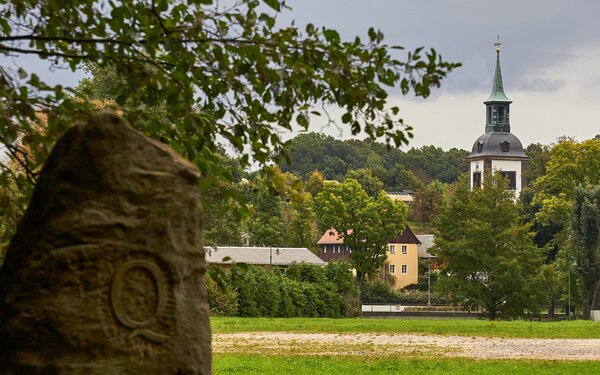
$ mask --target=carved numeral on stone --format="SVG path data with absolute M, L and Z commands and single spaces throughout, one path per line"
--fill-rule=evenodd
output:
M 149 328 L 163 314 L 167 304 L 167 281 L 161 268 L 156 264 L 148 260 L 138 259 L 124 262 L 118 266 L 112 280 L 110 292 L 110 303 L 117 321 L 124 326 L 134 330 L 127 338 L 131 339 L 140 336 L 157 343 L 162 343 L 169 339 L 169 336 L 156 332 Z

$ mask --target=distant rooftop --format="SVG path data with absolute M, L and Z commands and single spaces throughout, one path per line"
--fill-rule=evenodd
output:
M 306 248 L 296 248 L 282 247 L 278 249 L 275 247 L 233 247 L 220 246 L 216 247 L 205 247 L 207 263 L 218 264 L 244 263 L 258 265 L 270 265 L 270 252 L 272 255 L 272 265 L 282 266 L 283 265 L 287 266 L 293 263 L 307 263 L 322 266 L 327 264 Z M 222 260 L 227 257 L 232 259 L 225 261 Z
M 400 200 L 404 202 L 409 204 L 413 202 L 413 199 L 414 191 L 410 190 L 405 190 L 401 191 L 386 191 L 386 193 L 391 199 L 396 200 Z
M 322 237 L 321 238 L 317 243 L 318 245 L 335 244 L 343 244 L 343 239 L 338 233 L 335 229 L 331 228 L 327 230 L 326 230 Z M 352 233 L 351 229 L 347 232 Z
M 414 195 L 414 191 L 412 190 L 403 190 L 401 191 L 387 191 L 385 192 L 389 195 Z
M 408 225 L 406 225 L 405 229 L 398 235 L 394 238 L 387 242 L 390 242 L 388 243 L 401 244 L 415 244 L 419 245 L 420 241 L 417 236 L 416 236 Z

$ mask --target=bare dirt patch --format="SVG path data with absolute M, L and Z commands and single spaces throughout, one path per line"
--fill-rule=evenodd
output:
M 534 359 L 557 360 L 600 360 L 600 339 L 537 339 L 501 338 L 428 335 L 352 333 L 337 334 L 325 333 L 291 333 L 257 332 L 253 333 L 213 334 L 213 353 L 238 353 L 253 354 L 268 353 L 272 355 L 344 355 L 381 356 L 401 354 L 419 356 L 431 355 L 453 357 L 465 357 L 479 359 Z

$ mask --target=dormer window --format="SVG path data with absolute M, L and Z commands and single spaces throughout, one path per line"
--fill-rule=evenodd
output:
M 505 141 L 501 143 L 501 148 L 502 152 L 509 152 L 510 150 L 510 143 L 506 141 Z
M 483 142 L 479 141 L 477 144 L 477 150 L 478 154 L 480 152 L 482 152 L 483 146 Z

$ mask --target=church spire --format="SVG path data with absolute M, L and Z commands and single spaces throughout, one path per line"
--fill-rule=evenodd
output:
M 497 42 L 493 43 L 496 48 L 497 57 L 496 62 L 495 73 L 493 82 L 492 91 L 489 97 L 485 102 L 485 103 L 493 101 L 496 102 L 512 102 L 506 96 L 504 92 L 503 85 L 500 63 L 500 59 L 499 57 L 500 53 L 500 49 L 499 34 L 497 37 Z
M 485 132 L 510 132 L 509 115 L 509 104 L 513 102 L 509 99 L 508 99 L 504 92 L 500 64 L 500 47 L 499 36 L 494 44 L 497 53 L 495 72 L 491 93 L 484 103 L 487 108 L 486 125 Z

